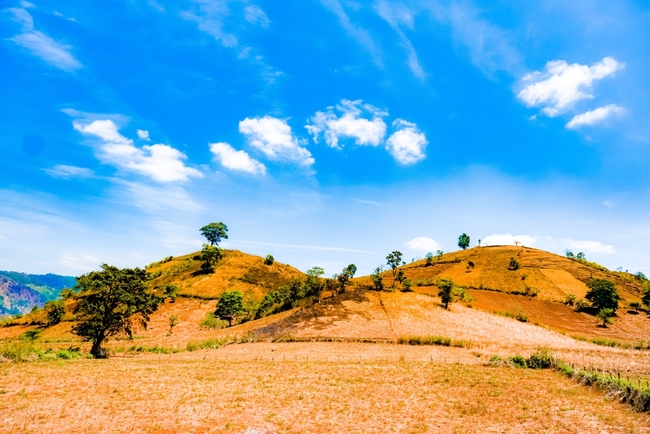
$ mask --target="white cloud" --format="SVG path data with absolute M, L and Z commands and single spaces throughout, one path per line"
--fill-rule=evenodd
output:
M 261 118 L 247 118 L 239 122 L 239 130 L 247 139 L 249 145 L 259 150 L 271 159 L 281 161 L 292 161 L 304 166 L 311 166 L 315 161 L 310 152 L 306 149 L 300 146 L 298 139 L 293 136 L 291 128 L 285 120 L 280 119 L 269 116 L 265 116 Z
M 590 66 L 575 63 L 570 65 L 565 60 L 556 60 L 548 62 L 542 72 L 538 71 L 528 74 L 522 79 L 523 89 L 516 95 L 528 107 L 542 107 L 541 111 L 551 117 L 557 116 L 578 101 L 585 99 L 592 99 L 594 95 L 590 91 L 595 81 L 602 79 L 623 68 L 623 64 L 610 57 L 605 57 L 602 61 Z
M 424 252 L 434 252 L 442 247 L 441 245 L 433 239 L 426 237 L 417 237 L 405 243 L 405 245 L 411 249 Z
M 44 169 L 48 174 L 54 177 L 67 179 L 70 178 L 86 178 L 90 177 L 94 175 L 93 171 L 89 169 L 75 166 L 63 165 L 57 165 L 49 169 Z
M 71 46 L 57 42 L 47 35 L 34 29 L 34 24 L 32 16 L 25 9 L 17 8 L 11 8 L 7 10 L 14 15 L 14 21 L 21 23 L 23 28 L 21 33 L 10 39 L 18 45 L 28 50 L 31 54 L 52 65 L 65 71 L 72 71 L 81 68 L 82 64 L 70 53 Z
M 137 132 L 138 137 L 141 139 L 145 140 L 150 141 L 149 132 L 145 130 L 142 130 L 138 129 Z
M 592 241 L 584 240 L 580 241 L 576 240 L 572 240 L 564 240 L 568 248 L 579 252 L 599 254 L 615 254 L 616 252 L 613 245 L 606 245 L 601 242 L 597 241 Z
M 622 113 L 625 109 L 615 104 L 610 104 L 575 116 L 566 124 L 566 128 L 571 129 L 575 129 L 581 126 L 588 125 L 593 125 L 603 121 L 612 115 Z
M 368 104 L 363 104 L 362 100 L 351 101 L 344 99 L 335 107 L 343 115 L 337 116 L 334 112 L 334 107 L 328 107 L 325 112 L 318 112 L 310 119 L 311 124 L 304 126 L 313 136 L 315 142 L 318 143 L 319 135 L 323 135 L 326 143 L 331 147 L 340 149 L 339 140 L 347 138 L 354 139 L 355 144 L 360 145 L 380 146 L 386 133 L 386 124 L 382 119 L 388 113 Z M 368 114 L 371 119 L 361 117 L 364 112 Z
M 253 24 L 258 24 L 264 27 L 268 27 L 270 21 L 264 11 L 258 7 L 254 5 L 249 5 L 244 8 L 244 18 L 249 22 Z
M 111 120 L 96 120 L 88 124 L 77 121 L 72 122 L 74 129 L 82 133 L 94 136 L 100 139 L 98 158 L 106 163 L 139 173 L 161 182 L 186 181 L 190 177 L 203 177 L 202 173 L 193 168 L 186 166 L 183 162 L 187 157 L 181 152 L 170 146 L 162 144 L 156 144 L 139 148 L 134 145 L 132 140 L 128 139 L 120 134 L 116 124 Z
M 528 235 L 513 235 L 508 233 L 506 234 L 493 234 L 486 237 L 482 240 L 482 245 L 515 245 L 515 242 L 520 245 L 533 246 L 537 241 L 537 237 Z
M 215 155 L 215 160 L 219 161 L 221 165 L 229 169 L 247 172 L 253 174 L 266 175 L 266 168 L 263 164 L 249 156 L 249 154 L 242 150 L 236 151 L 230 144 L 221 142 L 223 143 L 214 143 L 209 145 L 211 152 Z
M 386 142 L 386 150 L 400 163 L 406 165 L 416 163 L 426 158 L 425 149 L 428 143 L 424 134 L 419 131 L 416 124 L 400 119 L 396 119 L 392 124 L 400 130 L 392 134 Z

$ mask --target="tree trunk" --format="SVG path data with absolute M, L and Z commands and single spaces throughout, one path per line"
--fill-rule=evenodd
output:
M 91 350 L 91 354 L 94 358 L 99 359 L 106 359 L 108 358 L 108 354 L 106 350 L 107 349 L 102 348 L 101 345 L 103 338 L 97 338 L 93 343 Z

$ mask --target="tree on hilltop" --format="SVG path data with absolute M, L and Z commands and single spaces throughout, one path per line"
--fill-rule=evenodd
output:
M 585 296 L 585 298 L 591 301 L 593 306 L 594 307 L 599 310 L 604 309 L 611 309 L 614 314 L 618 308 L 618 304 L 620 297 L 613 282 L 605 279 L 593 279 L 586 284 L 589 289 Z
M 397 277 L 397 269 L 401 263 L 402 259 L 402 253 L 399 251 L 394 251 L 386 256 L 387 263 L 391 268 L 393 276 L 393 283 L 392 288 L 395 288 L 395 284 Z
M 91 354 L 96 358 L 107 358 L 108 354 L 101 344 L 110 336 L 126 335 L 132 337 L 133 321 L 137 319 L 144 329 L 151 314 L 156 311 L 161 299 L 149 291 L 147 286 L 148 276 L 147 272 L 139 268 L 131 269 L 122 269 L 102 263 L 102 270 L 88 273 L 77 278 L 77 283 L 74 288 L 76 292 L 74 298 L 77 303 L 73 311 L 79 321 L 72 329 L 73 333 L 79 336 L 84 340 L 92 342 Z
M 468 248 L 470 244 L 470 237 L 465 233 L 463 233 L 459 236 L 458 241 L 458 246 L 464 250 Z
M 205 273 L 209 273 L 213 271 L 213 267 L 223 256 L 222 250 L 218 247 L 212 245 L 204 244 L 201 253 L 200 257 L 203 262 L 201 268 Z
M 212 222 L 205 226 L 200 229 L 201 234 L 209 241 L 211 246 L 218 245 L 222 239 L 228 239 L 228 229 L 226 225 L 221 222 L 216 223 Z

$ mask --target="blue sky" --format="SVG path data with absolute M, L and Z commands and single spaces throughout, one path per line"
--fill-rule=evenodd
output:
M 120 266 L 141 266 L 164 257 L 198 250 L 202 242 L 198 229 L 210 221 L 225 221 L 231 233 L 224 246 L 262 255 L 273 253 L 277 260 L 305 269 L 319 264 L 331 275 L 352 261 L 364 275 L 383 262 L 386 254 L 398 248 L 408 261 L 436 250 L 455 251 L 459 233 L 468 232 L 474 244 L 521 243 L 563 254 L 567 247 L 609 267 L 650 273 L 650 189 L 650 115 L 647 109 L 650 92 L 650 5 L 640 1 L 384 1 L 303 0 L 299 1 L 244 0 L 132 1 L 100 2 L 4 1 L 0 17 L 0 269 L 78 275 L 106 262 Z

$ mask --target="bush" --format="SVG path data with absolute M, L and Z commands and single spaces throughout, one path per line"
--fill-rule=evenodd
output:
M 265 258 L 264 263 L 265 265 L 270 266 L 274 263 L 274 256 L 270 254 L 268 254 Z
M 209 339 L 202 341 L 189 341 L 186 346 L 186 350 L 191 352 L 196 351 L 202 349 L 216 349 L 228 342 L 228 339 Z
M 527 366 L 532 369 L 548 369 L 553 366 L 552 353 L 547 349 L 539 349 L 529 357 L 527 361 Z
M 208 312 L 203 320 L 199 321 L 199 327 L 202 329 L 221 329 L 225 328 L 228 324 L 228 322 L 217 318 L 213 312 Z
M 19 339 L 29 341 L 33 341 L 39 338 L 41 333 L 41 330 L 37 329 L 34 329 L 26 331 L 19 336 Z
M 606 327 L 607 325 L 612 323 L 611 317 L 615 314 L 614 310 L 610 308 L 604 308 L 599 310 L 597 316 L 602 322 L 603 320 L 603 327 Z
M 586 309 L 588 305 L 584 299 L 579 299 L 575 301 L 575 310 L 578 312 L 580 312 Z
M 508 269 L 512 271 L 515 271 L 519 269 L 519 264 L 514 257 L 511 257 Z
M 572 306 L 575 304 L 576 300 L 576 296 L 573 294 L 566 294 L 565 297 L 565 304 Z
M 527 368 L 527 362 L 525 358 L 523 356 L 519 355 L 515 355 L 515 356 L 508 357 L 508 361 L 513 367 L 518 368 L 523 368 L 523 369 Z
M 531 287 L 527 285 L 526 284 L 524 294 L 527 296 L 531 297 L 535 297 L 539 294 L 540 290 L 539 289 L 535 287 Z
M 55 300 L 53 301 L 49 301 L 44 305 L 44 309 L 46 313 L 48 324 L 50 326 L 58 324 L 62 321 L 63 317 L 65 314 L 65 302 L 62 300 Z
M 490 355 L 489 363 L 492 365 L 498 366 L 503 364 L 503 358 L 497 355 L 492 355 L 491 357 Z

